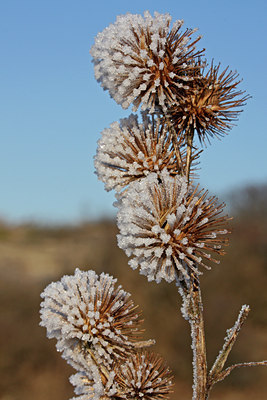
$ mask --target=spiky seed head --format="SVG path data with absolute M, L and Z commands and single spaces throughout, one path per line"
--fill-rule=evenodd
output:
M 234 122 L 237 118 L 249 96 L 244 96 L 244 91 L 238 90 L 239 81 L 237 72 L 229 71 L 227 68 L 220 72 L 220 65 L 216 66 L 212 64 L 206 73 L 202 70 L 202 75 L 197 76 L 189 83 L 190 87 L 179 104 L 173 106 L 170 110 L 171 119 L 175 127 L 178 132 L 183 132 L 185 136 L 192 130 L 196 132 L 201 143 L 203 143 L 211 137 L 220 137 L 227 133 L 232 127 Z
M 212 258 L 210 253 L 225 254 L 222 245 L 228 244 L 224 236 L 228 231 L 224 228 L 229 217 L 221 216 L 224 205 L 218 205 L 215 197 L 207 197 L 207 192 L 193 190 L 188 186 L 185 178 L 180 176 L 171 177 L 167 171 L 162 171 L 160 178 L 156 175 L 152 174 L 142 181 L 132 183 L 124 197 L 119 200 L 118 225 L 120 232 L 118 236 L 118 244 L 120 248 L 124 249 L 127 255 L 133 258 L 128 262 L 133 269 L 140 267 L 140 273 L 146 275 L 149 280 L 155 280 L 159 283 L 163 278 L 168 282 L 178 279 L 190 278 L 192 274 L 196 276 L 200 274 L 199 266 L 209 267 L 206 260 L 218 261 Z
M 105 90 L 108 90 L 112 98 L 124 108 L 128 108 L 132 102 L 135 111 L 142 103 L 142 110 L 148 109 L 152 114 L 158 108 L 164 111 L 181 97 L 178 89 L 187 90 L 192 72 L 196 70 L 196 66 L 191 62 L 203 51 L 195 51 L 195 45 L 201 37 L 189 42 L 195 30 L 187 29 L 181 33 L 182 20 L 175 21 L 171 29 L 171 15 L 155 13 L 153 18 L 147 10 L 143 16 L 132 14 L 118 16 L 116 21 L 96 36 L 95 43 L 91 49 L 91 53 L 95 67 L 95 76 Z
M 133 348 L 135 343 L 142 332 L 140 328 L 141 321 L 140 313 L 136 311 L 136 307 L 130 298 L 130 294 L 124 291 L 121 286 L 115 287 L 116 279 L 103 272 L 98 276 L 94 271 L 81 271 L 77 268 L 74 275 L 63 277 L 59 282 L 54 282 L 47 286 L 41 296 L 44 300 L 41 304 L 41 325 L 47 328 L 47 336 L 58 340 L 57 349 L 63 352 L 65 358 L 75 358 L 70 363 L 75 366 L 76 358 L 75 354 L 81 354 L 81 349 L 90 355 L 89 359 L 93 358 L 97 362 L 111 364 L 116 358 L 124 358 Z
M 102 132 L 102 136 L 98 142 L 97 153 L 95 157 L 95 168 L 99 179 L 105 183 L 106 190 L 114 189 L 118 192 L 133 181 L 141 179 L 145 177 L 152 172 L 158 173 L 165 168 L 172 175 L 181 174 L 185 168 L 186 158 L 185 153 L 181 151 L 181 156 L 179 160 L 172 145 L 172 140 L 171 135 L 168 130 L 167 124 L 154 116 L 150 117 L 147 113 L 142 113 L 142 123 L 139 125 L 137 116 L 133 115 L 120 121 L 120 123 L 116 122 Z
M 146 400 L 159 400 L 168 399 L 173 387 L 171 373 L 161 357 L 153 353 L 144 351 L 143 352 L 132 354 L 126 362 L 115 367 L 115 380 L 118 387 L 118 391 L 124 394 L 124 398 L 131 400 L 141 399 Z

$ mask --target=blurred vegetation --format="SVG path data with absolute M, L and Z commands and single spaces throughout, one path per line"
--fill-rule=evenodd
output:
M 82 269 L 94 269 L 99 273 L 103 271 L 116 276 L 125 289 L 131 293 L 134 300 L 143 311 L 147 338 L 155 338 L 157 342 L 155 350 L 164 356 L 174 373 L 176 380 L 175 392 L 172 399 L 191 399 L 192 371 L 192 359 L 189 327 L 180 314 L 180 300 L 175 285 L 148 283 L 146 278 L 128 268 L 126 255 L 116 246 L 117 227 L 113 221 L 84 222 L 78 226 L 53 227 L 30 224 L 15 226 L 0 221 L 0 322 L 1 326 L 0 339 L 0 400 L 7 400 L 66 400 L 73 396 L 73 389 L 67 378 L 74 372 L 61 358 L 55 348 L 55 341 L 46 339 L 45 329 L 39 326 L 39 315 L 40 293 L 49 282 L 60 279 L 63 274 L 72 274 L 76 266 Z M 206 324 L 208 359 L 210 366 L 223 342 L 225 331 L 233 325 L 242 304 L 250 304 L 251 312 L 231 355 L 230 363 L 267 359 L 267 185 L 246 188 L 234 193 L 230 197 L 231 212 L 235 217 L 232 223 L 232 233 L 227 255 L 223 258 L 219 266 L 214 266 L 211 271 L 206 271 L 201 278 Z M 243 400 L 247 399 L 262 400 L 267 398 L 267 369 L 263 367 L 236 370 L 222 383 L 218 384 L 211 394 L 211 399 L 226 400 Z

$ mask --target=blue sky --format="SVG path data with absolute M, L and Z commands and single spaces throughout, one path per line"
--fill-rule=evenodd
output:
M 97 181 L 93 165 L 93 158 L 100 132 L 112 122 L 130 114 L 131 110 L 123 111 L 95 81 L 89 50 L 97 33 L 116 20 L 116 15 L 128 12 L 141 13 L 145 10 L 171 13 L 173 20 L 184 19 L 184 27 L 198 27 L 208 58 L 237 70 L 243 79 L 241 86 L 252 96 L 240 117 L 237 126 L 221 141 L 215 140 L 205 149 L 201 159 L 200 181 L 202 186 L 219 195 L 248 183 L 262 183 L 267 181 L 267 164 L 266 157 L 267 139 L 265 118 L 267 113 L 266 100 L 266 70 L 267 60 L 265 44 L 267 35 L 266 22 L 267 8 L 265 0 L 181 1 L 136 0 L 132 2 L 120 1 L 64 0 L 7 0 L 0 3 L 0 183 L 1 187 L 0 208 L 0 217 L 15 222 L 30 220 L 55 223 L 79 221 L 83 218 L 95 218 L 113 213 L 113 194 L 105 192 L 102 183 Z

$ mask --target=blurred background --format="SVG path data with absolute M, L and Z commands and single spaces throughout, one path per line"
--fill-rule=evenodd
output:
M 94 173 L 93 160 L 100 132 L 112 122 L 130 114 L 130 110 L 123 111 L 95 81 L 89 51 L 96 34 L 115 20 L 117 15 L 128 12 L 141 13 L 145 10 L 171 13 L 174 19 L 185 19 L 184 27 L 198 27 L 208 59 L 238 71 L 243 81 L 240 86 L 252 96 L 240 117 L 237 126 L 221 141 L 215 140 L 202 152 L 199 183 L 227 203 L 229 213 L 234 216 L 230 246 L 220 265 L 203 275 L 202 282 L 205 311 L 209 366 L 215 358 L 222 344 L 226 329 L 232 327 L 242 304 L 250 304 L 251 312 L 231 355 L 230 363 L 267 359 L 267 231 L 266 92 L 266 75 L 263 70 L 267 60 L 266 52 L 262 51 L 262 42 L 266 36 L 266 2 L 260 0 L 250 1 L 202 1 L 194 0 L 190 2 L 137 0 L 131 3 L 119 1 L 101 2 L 60 0 L 34 1 L 9 0 L 0 4 L 0 117 L 0 327 L 0 400 L 24 400 L 33 398 L 37 400 L 61 400 L 73 397 L 73 390 L 67 379 L 72 372 L 56 351 L 54 341 L 46 339 L 44 329 L 39 326 L 40 293 L 48 283 L 74 271 L 75 267 L 107 272 L 117 277 L 143 311 L 147 336 L 157 339 L 155 350 L 163 355 L 174 372 L 176 383 L 174 398 L 191 399 L 192 371 L 189 327 L 180 314 L 180 299 L 173 285 L 147 283 L 146 279 L 128 267 L 126 257 L 116 244 L 115 214 L 112 205 L 114 198 L 112 193 L 106 193 Z M 211 395 L 211 399 L 244 400 L 250 398 L 261 400 L 267 398 L 266 368 L 236 369 L 224 382 L 217 385 Z

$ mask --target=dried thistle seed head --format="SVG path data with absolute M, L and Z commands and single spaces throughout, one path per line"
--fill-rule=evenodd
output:
M 47 327 L 47 337 L 58 339 L 57 349 L 64 352 L 64 358 L 76 359 L 74 350 L 78 346 L 78 354 L 80 349 L 87 350 L 96 361 L 112 363 L 114 359 L 125 357 L 133 348 L 137 339 L 141 332 L 140 327 L 141 322 L 140 317 L 133 302 L 130 298 L 130 294 L 124 291 L 121 286 L 115 287 L 116 279 L 102 272 L 99 277 L 94 271 L 83 272 L 76 268 L 74 276 L 64 276 L 59 282 L 54 282 L 47 286 L 41 296 L 44 300 L 41 304 L 41 326 Z
M 138 124 L 137 116 L 132 115 L 128 118 L 121 120 L 120 123 L 116 122 L 102 132 L 102 136 L 98 143 L 97 153 L 95 157 L 95 168 L 99 179 L 105 183 L 106 190 L 114 189 L 118 192 L 132 181 L 143 178 L 152 172 L 158 173 L 165 168 L 173 175 L 182 173 L 186 162 L 185 154 L 183 151 L 180 159 L 176 157 L 176 152 L 173 150 L 171 137 L 166 124 L 160 122 L 159 118 L 150 117 L 147 113 L 142 113 L 142 124 Z
M 124 364 L 116 365 L 115 370 L 116 374 L 115 379 L 118 389 L 118 393 L 122 393 L 121 397 L 130 400 L 142 399 L 145 400 L 157 400 L 168 399 L 173 387 L 171 373 L 169 369 L 165 364 L 163 359 L 159 356 L 155 354 L 147 352 L 142 352 L 140 353 L 132 354 Z
M 233 124 L 241 111 L 240 107 L 244 106 L 249 96 L 244 96 L 244 91 L 237 90 L 240 80 L 237 80 L 238 74 L 227 69 L 219 72 L 220 65 L 216 66 L 212 65 L 206 73 L 202 72 L 202 77 L 197 77 L 189 83 L 190 87 L 178 105 L 174 105 L 170 110 L 170 114 L 177 131 L 184 132 L 185 135 L 193 130 L 197 132 L 200 142 L 203 143 L 211 137 L 220 137 L 232 128 Z
M 215 197 L 207 198 L 207 192 L 194 190 L 188 189 L 186 178 L 179 176 L 171 177 L 167 171 L 162 171 L 160 181 L 154 173 L 141 181 L 132 183 L 125 195 L 120 199 L 118 217 L 118 225 L 120 232 L 118 236 L 118 245 L 132 258 L 128 263 L 133 269 L 140 267 L 140 273 L 146 275 L 149 280 L 155 280 L 159 283 L 163 278 L 168 282 L 178 279 L 189 278 L 191 274 L 200 275 L 199 266 L 208 267 L 205 261 L 210 260 L 218 262 L 211 257 L 210 252 L 214 252 L 218 254 L 225 254 L 221 247 L 228 242 L 222 237 L 228 232 L 225 228 L 227 217 L 221 215 L 224 205 L 217 206 Z
M 153 18 L 147 10 L 143 16 L 130 14 L 119 16 L 116 21 L 96 36 L 95 43 L 90 50 L 95 66 L 95 76 L 105 90 L 108 90 L 112 98 L 124 108 L 128 108 L 132 102 L 135 111 L 142 102 L 142 110 L 148 109 L 152 114 L 158 106 L 164 111 L 180 98 L 179 89 L 187 89 L 192 73 L 197 67 L 191 62 L 203 51 L 195 51 L 195 44 L 199 41 L 200 37 L 191 42 L 191 37 L 196 30 L 186 29 L 183 33 L 180 31 L 183 21 L 177 20 L 170 29 L 171 15 L 155 13 Z

